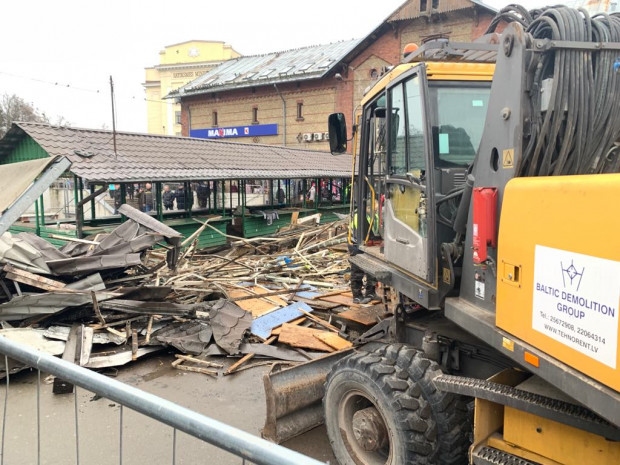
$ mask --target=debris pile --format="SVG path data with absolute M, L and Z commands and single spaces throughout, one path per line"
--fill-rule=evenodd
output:
M 270 237 L 249 239 L 231 238 L 227 247 L 218 251 L 196 250 L 197 235 L 209 225 L 207 220 L 193 236 L 184 240 L 176 231 L 127 205 L 122 205 L 119 211 L 129 219 L 109 233 L 93 236 L 92 240 L 74 240 L 57 249 L 44 240 L 30 233 L 4 234 L 0 239 L 0 322 L 3 336 L 16 338 L 85 367 L 98 368 L 122 365 L 163 348 L 173 348 L 178 352 L 172 365 L 178 369 L 215 376 L 266 363 L 301 363 L 350 346 L 356 338 L 383 318 L 386 307 L 381 303 L 363 306 L 353 304 L 348 284 L 347 226 L 344 220 L 326 224 L 309 223 L 293 224 Z M 237 361 L 224 370 L 221 357 L 238 357 Z M 19 366 L 9 366 L 10 371 L 19 371 Z

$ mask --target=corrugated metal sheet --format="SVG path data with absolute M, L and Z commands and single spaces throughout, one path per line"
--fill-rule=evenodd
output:
M 332 177 L 349 177 L 352 164 L 349 155 L 333 156 L 329 153 L 286 147 L 168 136 L 120 132 L 116 136 L 116 155 L 114 151 L 114 139 L 111 131 L 60 127 L 34 123 L 15 123 L 7 134 L 0 142 L 0 160 L 8 158 L 13 150 L 28 136 L 51 156 L 64 155 L 72 162 L 71 171 L 86 180 L 111 182 L 171 181 L 210 179 L 276 179 Z
M 254 56 L 245 56 L 229 60 L 184 86 L 171 92 L 168 97 L 189 95 L 276 83 L 282 83 L 323 77 L 362 41 L 357 39 L 329 44 L 308 47 Z

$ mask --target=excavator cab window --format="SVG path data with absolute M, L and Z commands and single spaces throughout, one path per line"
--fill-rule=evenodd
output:
M 473 162 L 479 146 L 484 126 L 490 92 L 490 82 L 478 83 L 468 83 L 460 82 L 429 85 L 430 109 L 434 114 L 432 115 L 433 123 L 432 129 L 435 166 L 439 168 L 450 167 L 467 167 Z
M 419 77 L 415 77 L 402 85 L 395 87 L 390 94 L 391 100 L 390 126 L 393 135 L 390 153 L 390 175 L 405 176 L 409 173 L 415 173 L 420 180 L 426 170 L 424 129 L 425 125 L 422 108 L 422 100 Z M 407 108 L 406 114 L 402 109 Z

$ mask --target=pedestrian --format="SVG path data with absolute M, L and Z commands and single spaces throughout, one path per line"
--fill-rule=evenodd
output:
M 171 191 L 170 186 L 166 184 L 163 188 L 162 197 L 162 202 L 165 210 L 173 210 L 173 205 L 175 197 L 175 192 Z
M 150 183 L 146 183 L 144 188 L 139 194 L 138 200 L 139 204 L 140 210 L 144 212 L 148 212 L 152 211 L 153 207 L 153 201 L 152 186 Z
M 178 210 L 185 210 L 186 202 L 186 192 L 183 184 L 179 184 L 174 197 L 176 201 L 177 209 Z
M 114 185 L 114 189 L 112 192 L 112 197 L 114 201 L 114 214 L 117 214 L 122 202 L 121 189 L 120 184 L 116 184 Z
M 197 195 L 198 203 L 200 208 L 206 208 L 210 194 L 210 188 L 209 183 L 203 181 L 198 184 L 196 191 Z
M 313 182 L 310 188 L 307 193 L 307 202 L 309 205 L 313 205 L 314 203 L 315 198 L 316 194 L 316 186 L 314 182 Z
M 276 197 L 277 202 L 279 205 L 283 205 L 285 203 L 286 199 L 286 195 L 284 189 L 281 187 L 279 187 L 277 192 Z
M 358 212 L 356 208 L 349 226 L 351 239 L 348 245 L 350 269 L 351 269 L 350 285 L 354 303 L 361 304 L 365 304 L 375 300 L 380 300 L 376 293 L 377 280 L 372 276 L 356 265 L 351 260 L 352 256 L 362 253 L 359 248 L 356 240 L 356 236 L 358 225 Z M 373 224 L 378 223 L 378 217 L 375 211 L 374 218 L 369 210 L 365 216 L 364 214 L 365 227 L 363 231 L 368 231 L 367 238 L 363 240 L 366 245 L 382 244 L 382 239 L 378 232 L 378 228 L 373 228 Z

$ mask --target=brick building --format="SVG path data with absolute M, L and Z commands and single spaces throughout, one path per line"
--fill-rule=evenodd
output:
M 484 33 L 495 14 L 496 10 L 476 0 L 411 0 L 404 3 L 367 36 L 362 39 L 254 56 L 240 57 L 225 62 L 167 96 L 181 102 L 181 123 L 183 136 L 214 138 L 246 138 L 245 142 L 303 147 L 308 149 L 329 150 L 326 135 L 328 114 L 339 111 L 351 118 L 355 113 L 364 92 L 378 77 L 384 69 L 399 62 L 404 46 L 411 42 L 420 43 L 429 38 L 442 37 L 463 41 L 471 41 Z

